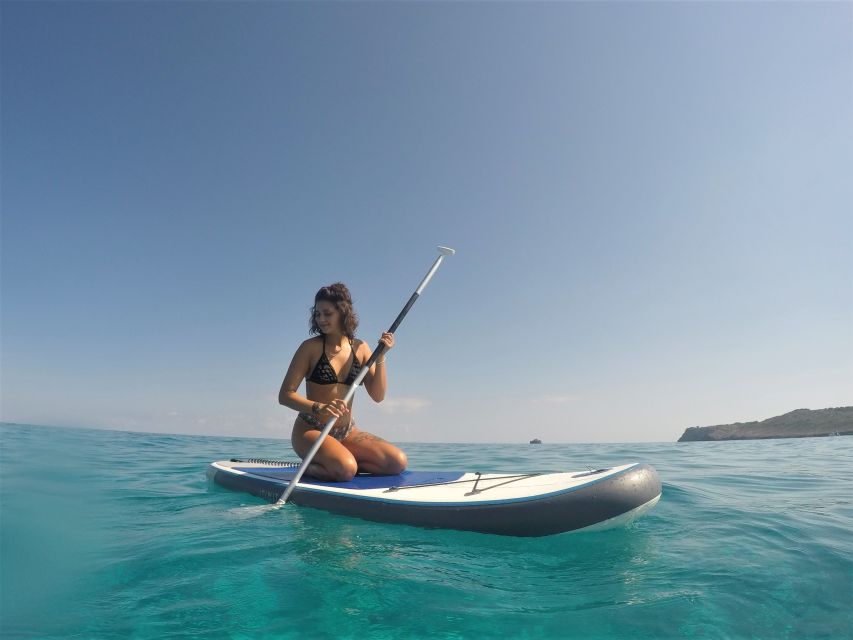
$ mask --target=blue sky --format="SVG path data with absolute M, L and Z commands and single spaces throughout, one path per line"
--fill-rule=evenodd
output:
M 398 347 L 389 355 L 390 395 L 381 406 L 356 398 L 358 424 L 396 442 L 673 441 L 689 426 L 761 419 L 795 409 L 853 405 L 853 6 L 849 3 L 446 3 L 2 2 L 2 324 L 2 421 L 184 433 L 288 437 L 293 412 L 277 405 L 277 390 L 295 347 L 307 336 L 307 310 L 318 287 L 341 279 L 349 284 L 361 317 L 360 335 L 371 342 L 389 325 L 435 257 L 437 243 L 456 247 L 398 333 Z

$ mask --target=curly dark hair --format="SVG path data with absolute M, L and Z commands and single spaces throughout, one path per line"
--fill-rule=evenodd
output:
M 310 309 L 310 326 L 309 335 L 322 334 L 315 318 L 316 304 L 321 301 L 331 302 L 342 315 L 342 326 L 343 332 L 349 339 L 353 339 L 358 325 L 358 317 L 353 307 L 352 300 L 349 290 L 345 284 L 338 282 L 319 289 L 315 296 L 314 304 Z

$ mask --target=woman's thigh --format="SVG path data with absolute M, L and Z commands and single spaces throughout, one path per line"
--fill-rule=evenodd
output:
M 332 437 L 326 437 L 313 459 L 308 471 L 312 475 L 328 475 L 325 479 L 341 481 L 349 480 L 357 473 L 358 465 L 354 456 L 346 447 Z M 291 437 L 292 445 L 297 454 L 303 459 L 319 437 L 321 432 L 316 429 L 305 429 L 295 426 Z M 323 470 L 311 469 L 315 464 L 320 466 Z
M 379 437 L 353 426 L 352 431 L 341 444 L 353 455 L 358 464 L 359 471 L 370 473 L 388 475 L 395 475 L 401 473 L 407 466 L 407 456 L 401 449 Z

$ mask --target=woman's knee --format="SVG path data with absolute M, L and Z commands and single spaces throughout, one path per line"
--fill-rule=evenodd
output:
M 386 464 L 388 473 L 395 475 L 403 472 L 407 467 L 408 462 L 406 454 L 398 449 L 389 454 L 386 458 Z
M 354 457 L 350 456 L 346 458 L 337 458 L 332 461 L 327 462 L 323 465 L 336 482 L 344 482 L 352 480 L 358 470 L 358 465 Z

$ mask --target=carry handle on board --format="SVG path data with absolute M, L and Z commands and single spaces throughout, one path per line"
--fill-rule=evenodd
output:
M 316 440 L 304 458 L 298 470 L 289 483 L 277 504 L 282 505 L 286 503 L 307 468 L 313 459 L 326 437 L 333 427 L 337 417 L 332 415 L 325 425 L 320 435 Z M 438 246 L 439 255 L 428 272 L 388 330 L 389 333 L 394 333 L 429 282 L 439 267 L 444 257 L 455 254 L 455 250 L 444 246 Z M 380 341 L 377 347 L 348 390 L 343 399 L 343 403 L 347 403 L 352 399 L 361 383 L 378 357 L 386 351 L 386 345 Z

